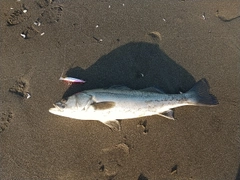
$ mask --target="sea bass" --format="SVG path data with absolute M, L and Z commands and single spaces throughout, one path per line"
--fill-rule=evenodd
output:
M 209 85 L 206 79 L 200 79 L 190 90 L 185 93 L 175 94 L 167 94 L 156 88 L 152 87 L 139 90 L 133 90 L 124 86 L 116 86 L 105 89 L 84 90 L 54 104 L 54 108 L 49 109 L 49 112 L 61 116 L 82 120 L 97 120 L 105 124 L 111 128 L 120 130 L 120 125 L 118 120 L 135 118 L 154 115 L 159 115 L 170 119 L 174 119 L 173 108 L 189 105 L 198 106 L 213 106 L 218 104 L 217 98 L 213 95 L 209 93 Z

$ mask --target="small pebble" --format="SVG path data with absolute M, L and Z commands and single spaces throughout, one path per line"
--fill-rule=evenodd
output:
M 206 17 L 204 12 L 202 15 L 202 19 L 205 20 L 206 20 Z
M 37 21 L 36 22 L 35 20 L 34 25 L 39 26 L 41 25 L 41 23 Z
M 171 175 L 177 174 L 178 166 L 179 165 L 175 165 L 171 170 Z
M 30 93 L 27 92 L 25 95 L 27 100 L 28 99 L 31 97 Z
M 20 34 L 22 38 L 26 39 L 27 36 L 24 34 L 22 33 Z

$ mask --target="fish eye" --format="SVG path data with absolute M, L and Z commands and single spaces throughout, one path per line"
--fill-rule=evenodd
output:
M 68 98 L 65 98 L 60 101 L 63 105 L 64 104 L 67 102 Z

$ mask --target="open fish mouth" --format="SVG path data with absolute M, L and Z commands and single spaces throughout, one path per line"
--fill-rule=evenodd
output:
M 59 102 L 57 102 L 54 104 L 52 105 L 54 106 L 56 110 L 63 111 L 66 106 L 66 101 L 68 100 L 63 99 Z

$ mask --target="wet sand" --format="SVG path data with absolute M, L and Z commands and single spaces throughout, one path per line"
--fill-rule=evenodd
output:
M 0 70 L 0 175 L 1 179 L 49 179 L 53 180 L 78 179 L 114 179 L 163 180 L 188 179 L 199 180 L 240 179 L 240 168 L 239 95 L 240 89 L 239 83 L 240 35 L 239 31 L 240 19 L 240 3 L 230 3 L 226 1 L 192 1 L 188 0 L 170 1 L 165 0 L 157 1 L 100 1 L 40 0 L 36 1 L 24 0 L 19 1 L 13 0 L 6 1 L 2 0 L 0 4 L 1 9 L 0 22 L 1 31 L 0 46 L 1 63 Z M 54 102 L 82 90 L 119 85 L 125 85 L 134 89 L 139 89 L 152 86 L 158 87 L 169 93 L 187 92 L 200 78 L 206 78 L 211 86 L 211 92 L 219 99 L 219 105 L 215 107 L 182 107 L 175 110 L 176 121 L 171 121 L 159 116 L 154 116 L 121 121 L 122 132 L 112 131 L 102 123 L 95 121 L 81 121 L 53 115 L 48 112 Z M 70 86 L 58 80 L 62 73 L 68 76 L 78 77 L 87 81 L 84 85 L 75 84 Z

